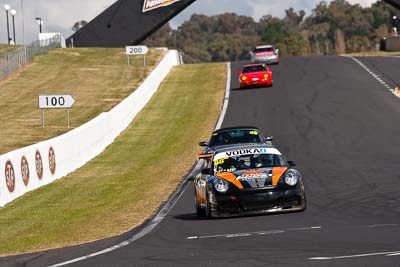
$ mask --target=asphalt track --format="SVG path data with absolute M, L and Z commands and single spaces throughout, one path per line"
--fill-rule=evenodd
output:
M 282 59 L 281 64 L 274 67 L 274 87 L 239 91 L 236 72 L 244 62 L 233 63 L 230 101 L 223 126 L 252 125 L 260 127 L 266 134 L 275 136 L 275 144 L 289 159 L 296 162 L 304 177 L 308 204 L 306 212 L 209 220 L 197 217 L 194 213 L 192 183 L 185 191 L 167 217 L 150 233 L 129 245 L 105 254 L 75 263 L 69 266 L 295 266 L 400 266 L 400 101 L 354 61 L 343 57 L 295 57 Z M 122 236 L 77 247 L 1 259 L 0 265 L 15 266 L 44 266 L 62 262 L 109 247 L 129 238 L 137 230 Z M 359 59 L 380 70 L 383 79 L 398 81 L 393 66 L 400 66 L 400 58 L 379 58 L 375 59 Z

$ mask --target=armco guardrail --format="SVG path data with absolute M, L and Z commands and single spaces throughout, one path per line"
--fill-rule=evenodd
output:
M 122 131 L 126 129 L 136 116 L 147 103 L 157 90 L 160 84 L 169 73 L 172 67 L 179 64 L 179 56 L 177 51 L 169 51 L 160 63 L 146 79 L 137 90 L 110 111 L 102 114 L 85 124 L 65 134 L 55 138 L 33 145 L 10 152 L 0 156 L 0 206 L 2 207 L 8 203 L 28 192 L 50 183 L 65 176 L 79 168 L 102 152 Z

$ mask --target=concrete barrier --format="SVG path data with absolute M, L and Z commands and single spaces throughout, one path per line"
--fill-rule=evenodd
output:
M 8 203 L 23 195 L 28 192 L 48 184 L 63 177 L 79 168 L 98 155 L 119 136 L 122 131 L 126 129 L 136 116 L 148 102 L 173 67 L 179 64 L 179 55 L 177 51 L 173 50 L 168 52 L 159 64 L 138 88 L 138 89 L 111 110 L 101 114 L 87 123 L 63 135 L 23 148 L 4 154 L 0 156 L 0 207 L 4 207 Z

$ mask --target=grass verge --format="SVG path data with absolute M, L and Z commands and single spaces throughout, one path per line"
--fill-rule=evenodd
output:
M 226 64 L 206 64 L 204 65 L 182 65 L 175 68 L 149 103 L 124 133 L 108 148 L 99 156 L 74 173 L 62 179 L 28 194 L 8 205 L 0 211 L 0 254 L 5 255 L 28 252 L 78 244 L 112 236 L 125 232 L 142 223 L 156 211 L 160 204 L 167 200 L 171 193 L 194 162 L 195 156 L 201 149 L 197 146 L 197 142 L 208 138 L 220 113 L 226 80 Z
M 370 52 L 364 52 L 354 53 L 342 54 L 342 56 L 352 56 L 356 57 L 373 56 L 400 56 L 400 52 L 395 52 L 377 51 L 374 51 Z
M 143 60 L 141 56 L 131 58 L 131 65 L 128 66 L 124 49 L 84 48 L 76 49 L 57 49 L 47 54 L 35 57 L 33 63 L 15 74 L 5 81 L 0 81 L 0 117 L 2 124 L 2 129 L 0 133 L 0 154 L 4 153 L 60 135 L 70 130 L 66 126 L 66 110 L 46 110 L 45 115 L 46 128 L 42 129 L 41 122 L 41 113 L 38 108 L 38 94 L 72 94 L 77 101 L 71 110 L 71 129 L 85 123 L 101 113 L 109 110 L 134 91 L 148 75 L 163 56 L 163 52 L 151 49 L 147 57 L 147 67 L 143 67 Z

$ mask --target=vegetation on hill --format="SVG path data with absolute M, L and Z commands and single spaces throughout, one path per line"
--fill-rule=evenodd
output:
M 185 62 L 231 61 L 249 59 L 249 53 L 257 44 L 275 44 L 280 50 L 282 55 L 328 55 L 375 50 L 376 46 L 381 38 L 388 36 L 392 25 L 391 19 L 394 14 L 400 17 L 400 12 L 380 0 L 369 7 L 364 8 L 357 4 L 353 5 L 344 0 L 336 0 L 329 3 L 323 1 L 317 4 L 308 17 L 303 10 L 297 12 L 292 8 L 286 9 L 286 16 L 282 19 L 269 15 L 265 15 L 257 23 L 253 18 L 230 13 L 215 16 L 193 15 L 190 20 L 182 24 L 178 29 L 174 30 L 168 25 L 165 26 L 146 40 L 146 44 L 153 46 L 167 46 L 171 48 L 176 48 L 185 53 Z

